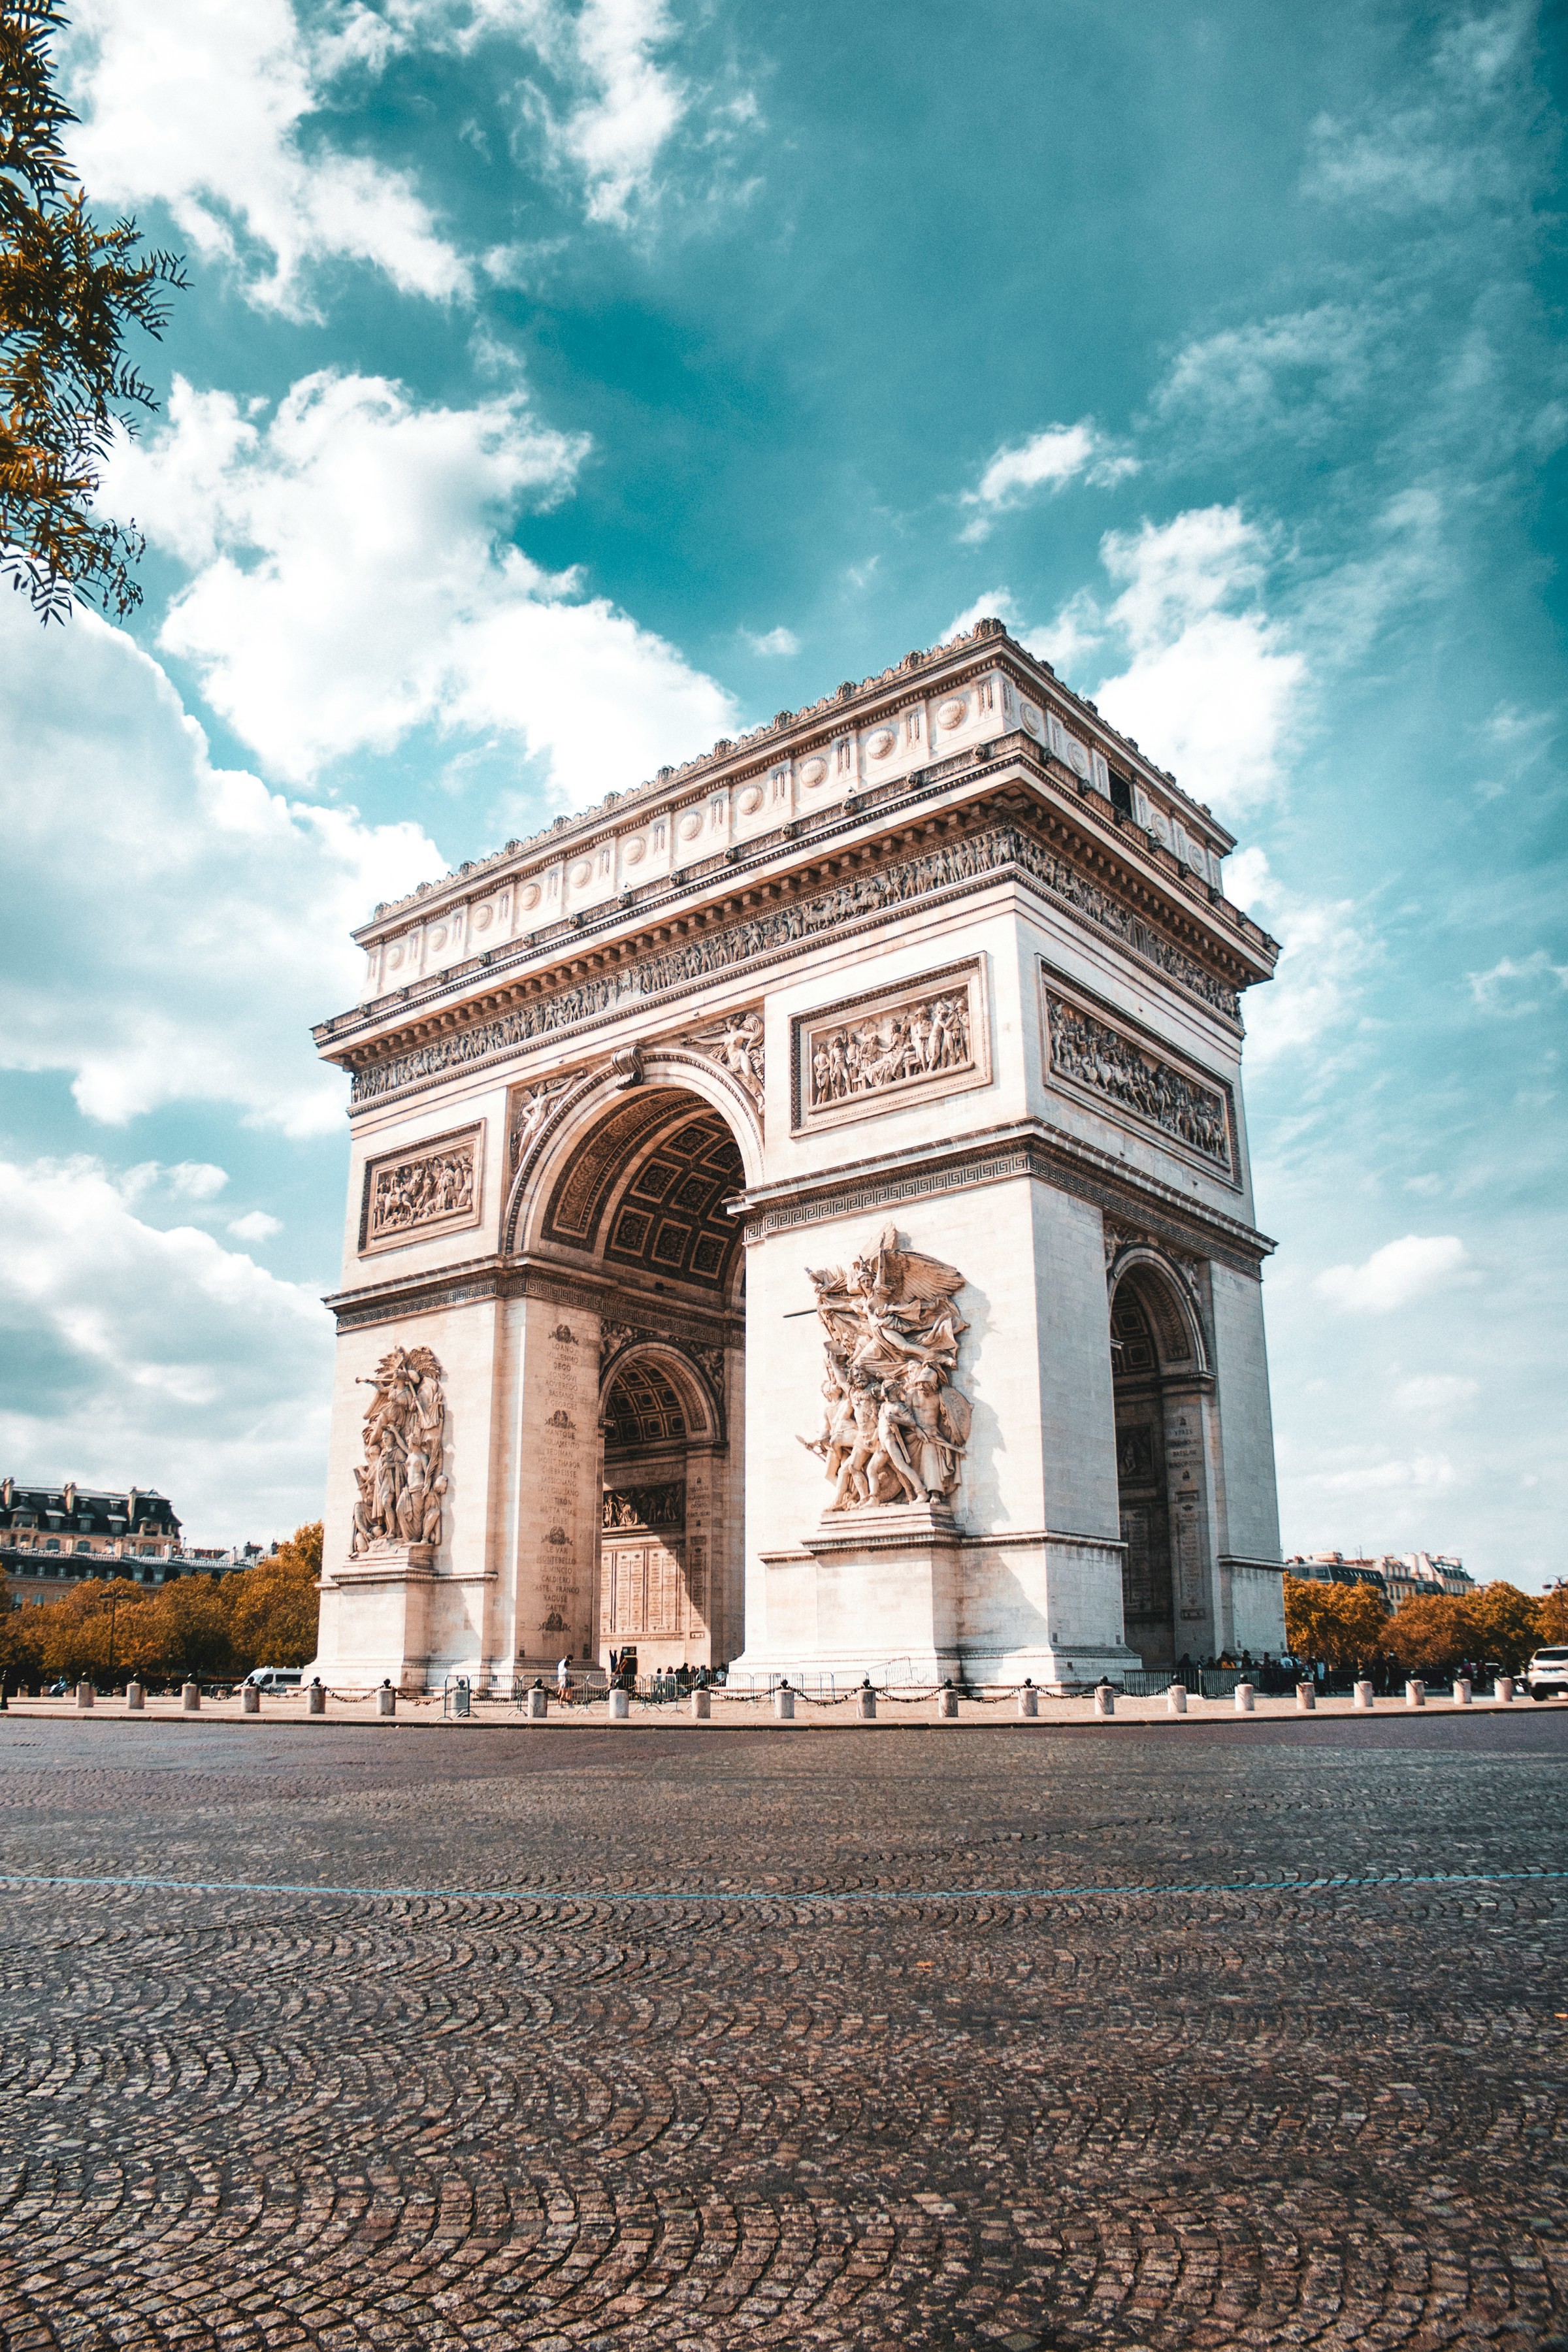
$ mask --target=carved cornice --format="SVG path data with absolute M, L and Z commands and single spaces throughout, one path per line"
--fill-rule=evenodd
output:
M 744 1217 L 747 1244 L 753 1244 L 778 1233 L 1027 1175 L 1069 1193 L 1183 1251 L 1219 1261 L 1254 1277 L 1277 1244 L 1258 1230 L 1127 1165 L 1123 1160 L 1043 1121 L 1028 1120 L 944 1140 L 940 1145 L 875 1159 L 821 1177 L 753 1188 L 732 1203 L 732 1213 Z
M 542 1260 L 509 1257 L 498 1255 L 326 1296 L 322 1303 L 334 1314 L 340 1333 L 473 1304 L 520 1298 L 540 1298 L 551 1304 L 594 1314 L 608 1311 L 621 1318 L 639 1309 L 658 1322 L 658 1333 L 686 1350 L 742 1344 L 745 1319 L 728 1307 L 705 1307 L 664 1297 L 647 1300 L 616 1274 L 563 1269 Z
M 912 912 L 1008 882 L 1020 883 L 1119 946 L 1228 1024 L 1239 1024 L 1237 991 L 1137 911 L 1127 889 L 1112 889 L 1051 842 L 1047 825 L 1012 818 L 981 824 L 910 854 L 873 853 L 848 878 L 789 895 L 760 894 L 755 908 L 643 952 L 626 950 L 589 978 L 555 979 L 499 1013 L 454 1009 L 437 1035 L 410 1045 L 395 1035 L 352 1053 L 353 1108 L 382 1104 L 513 1056 L 535 1045 L 587 1034 L 630 1013 L 677 1000 L 731 975 L 749 977 L 819 942 L 855 937 Z

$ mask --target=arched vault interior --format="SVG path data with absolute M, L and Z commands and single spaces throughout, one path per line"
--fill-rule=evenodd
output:
M 556 1182 L 546 1212 L 542 1236 L 653 1277 L 723 1294 L 731 1284 L 741 1243 L 738 1227 L 722 1204 L 745 1185 L 740 1150 L 722 1117 L 692 1096 L 668 1087 L 638 1094 L 599 1123 L 577 1148 Z

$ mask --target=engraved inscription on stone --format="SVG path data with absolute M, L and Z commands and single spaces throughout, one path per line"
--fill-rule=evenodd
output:
M 482 1128 L 478 1126 L 368 1163 L 365 1172 L 360 1248 L 365 1254 L 479 1222 Z
M 989 1076 L 986 1031 L 978 963 L 971 961 L 893 990 L 868 994 L 795 1022 L 796 1130 L 865 1115 L 914 1097 L 986 1082 Z
M 1184 1074 L 1079 1004 L 1068 1001 L 1047 987 L 1045 995 L 1051 1072 L 1153 1125 L 1231 1178 L 1234 1172 L 1228 1104 L 1224 1093 Z

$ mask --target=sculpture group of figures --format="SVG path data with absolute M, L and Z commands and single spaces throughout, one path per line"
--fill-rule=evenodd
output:
M 1055 1070 L 1128 1106 L 1227 1170 L 1231 1163 L 1225 1101 L 1216 1092 L 1197 1086 L 1168 1066 L 1143 1054 L 1111 1028 L 1053 999 L 1050 1009 L 1052 1064 Z
M 813 1040 L 811 1057 L 812 1104 L 815 1108 L 877 1091 L 910 1079 L 971 1066 L 967 992 L 961 992 L 904 1005 L 818 1034 Z
M 473 1145 L 468 1143 L 458 1149 L 409 1160 L 377 1171 L 371 1201 L 370 1236 L 375 1238 L 448 1215 L 468 1213 L 473 1207 L 475 1172 Z
M 445 1403 L 440 1366 L 429 1349 L 420 1346 L 410 1349 L 395 1347 L 383 1359 L 371 1381 L 355 1383 L 372 1386 L 375 1393 L 365 1412 L 365 1464 L 354 1471 L 359 1491 L 353 1513 L 353 1553 L 367 1551 L 374 1540 L 437 1545 L 441 1535 L 441 1498 L 448 1488 L 444 1468 Z
M 834 1491 L 827 1510 L 947 1500 L 958 1484 L 971 1425 L 970 1402 L 952 1383 L 962 1334 L 968 1328 L 952 1302 L 965 1277 L 936 1259 L 899 1248 L 895 1229 L 889 1227 L 868 1256 L 856 1258 L 847 1275 L 841 1269 L 809 1270 L 825 1337 L 824 1425 L 817 1438 L 799 1441 L 822 1458 Z
M 684 1527 L 685 1516 L 685 1486 L 679 1481 L 655 1486 L 620 1490 L 609 1488 L 604 1489 L 602 1524 L 606 1530 Z

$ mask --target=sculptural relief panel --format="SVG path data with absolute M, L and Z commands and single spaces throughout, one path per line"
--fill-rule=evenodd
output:
M 1047 1072 L 1052 1080 L 1095 1100 L 1098 1106 L 1157 1130 L 1161 1139 L 1234 1186 L 1238 1180 L 1233 1099 L 1229 1087 L 1179 1066 L 1167 1050 L 1079 998 L 1068 996 L 1043 976 L 1042 997 Z
M 914 1100 L 990 1084 L 989 1027 L 982 961 L 974 958 L 879 992 L 872 992 L 793 1021 L 793 1125 L 796 1134 L 859 1118 Z
M 483 1123 L 369 1160 L 364 1171 L 359 1250 L 368 1255 L 479 1223 L 481 1210 Z
M 965 1278 L 955 1267 L 902 1246 L 891 1225 L 848 1268 L 808 1269 L 825 1339 L 824 1416 L 820 1433 L 799 1443 L 821 1457 L 831 1491 L 825 1510 L 847 1513 L 871 1506 L 950 1505 L 960 1480 L 972 1423 L 972 1405 L 954 1381 L 962 1337 L 969 1327 L 954 1303 Z
M 391 1349 L 370 1379 L 355 1384 L 371 1386 L 374 1392 L 364 1415 L 363 1464 L 354 1469 L 358 1495 L 353 1507 L 351 1554 L 357 1555 L 390 1546 L 426 1547 L 432 1552 L 442 1538 L 442 1503 L 448 1483 L 445 1469 L 446 1403 L 441 1366 L 427 1347 Z

